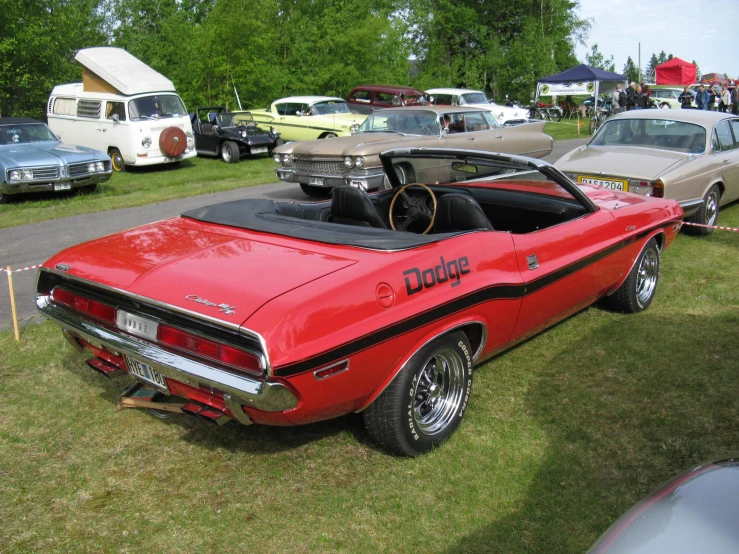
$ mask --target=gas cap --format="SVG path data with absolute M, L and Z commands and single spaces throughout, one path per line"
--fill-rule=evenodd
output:
M 377 285 L 376 290 L 376 296 L 378 301 L 383 307 L 387 308 L 391 307 L 394 303 L 395 299 L 395 292 L 389 284 L 382 282 Z

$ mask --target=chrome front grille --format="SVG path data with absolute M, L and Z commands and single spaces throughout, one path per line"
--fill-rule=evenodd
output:
M 88 165 L 91 163 L 94 163 L 94 161 L 89 161 L 91 162 L 87 162 L 72 164 L 69 165 L 69 176 L 72 178 L 84 176 L 91 174 L 88 169 Z
M 40 167 L 32 168 L 34 181 L 47 180 L 57 179 L 59 176 L 59 166 L 44 166 Z
M 298 159 L 294 159 L 294 165 L 297 170 L 300 171 L 312 174 L 325 174 L 329 175 L 344 174 L 349 172 L 349 168 L 344 165 L 343 160 L 331 161 L 319 161 Z

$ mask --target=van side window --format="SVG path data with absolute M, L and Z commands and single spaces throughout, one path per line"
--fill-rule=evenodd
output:
M 101 105 L 101 101 L 89 100 L 79 100 L 77 104 L 77 117 L 93 118 L 97 119 L 100 117 Z
M 75 99 L 71 98 L 56 98 L 53 105 L 52 113 L 59 115 L 63 115 L 74 116 L 76 112 Z
M 125 115 L 124 102 L 114 102 L 108 101 L 106 105 L 106 119 L 113 119 L 113 115 L 117 115 L 119 121 L 125 121 L 126 119 Z

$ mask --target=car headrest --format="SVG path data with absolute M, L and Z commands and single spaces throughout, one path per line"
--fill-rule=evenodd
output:
M 438 202 L 435 220 L 435 232 L 442 233 L 447 232 L 480 229 L 495 230 L 480 206 L 475 199 L 468 195 L 456 193 L 449 193 L 441 197 Z
M 341 186 L 333 189 L 332 193 L 331 214 L 333 222 L 351 225 L 366 226 L 380 228 L 388 228 L 379 213 L 365 191 L 361 189 L 348 186 Z

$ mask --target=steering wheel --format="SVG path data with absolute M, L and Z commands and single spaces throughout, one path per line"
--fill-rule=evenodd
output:
M 432 190 L 426 185 L 419 183 L 412 183 L 403 186 L 395 193 L 391 202 L 389 212 L 389 219 L 392 230 L 406 231 L 410 224 L 416 221 L 428 221 L 428 227 L 420 234 L 428 234 L 434 224 L 437 207 L 437 200 Z M 428 193 L 433 202 L 433 209 L 429 214 L 429 209 L 425 206 L 414 201 L 406 194 L 406 190 L 411 187 L 419 187 Z M 397 228 L 394 219 L 394 208 L 399 198 L 405 212 L 401 217 L 405 218 Z

